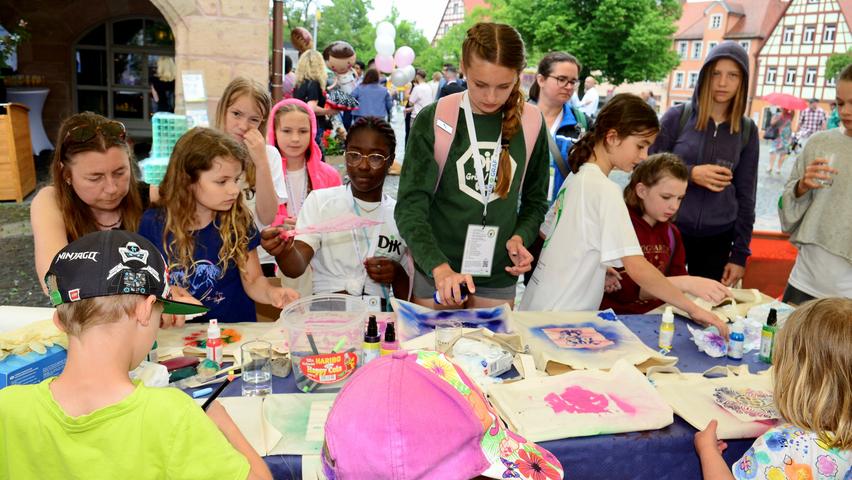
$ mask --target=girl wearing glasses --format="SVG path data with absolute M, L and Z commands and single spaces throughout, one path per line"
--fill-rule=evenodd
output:
M 444 308 L 485 307 L 514 302 L 517 277 L 530 269 L 531 256 L 527 249 L 537 235 L 547 206 L 548 162 L 547 131 L 543 125 L 536 132 L 524 132 L 522 119 L 541 115 L 535 107 L 526 103 L 520 90 L 519 76 L 526 63 L 523 40 L 515 29 L 505 24 L 479 23 L 469 29 L 462 46 L 463 70 L 468 81 L 468 91 L 439 102 L 457 99 L 461 106 L 455 128 L 436 116 L 440 108 L 435 104 L 426 107 L 418 115 L 411 130 L 400 180 L 396 218 L 401 233 L 411 247 L 417 269 L 414 282 L 414 302 L 432 308 L 439 306 L 432 296 L 437 293 Z M 439 170 L 436 137 L 448 131 L 452 136 L 443 170 Z M 527 153 L 526 135 L 536 139 Z M 462 292 L 463 284 L 471 294 L 466 299 Z
M 299 213 L 296 227 L 300 228 L 329 221 L 348 213 L 383 223 L 375 226 L 340 232 L 301 235 L 285 240 L 279 237 L 284 226 L 270 227 L 261 233 L 261 245 L 276 257 L 277 263 L 285 275 L 292 278 L 300 276 L 310 264 L 313 270 L 313 293 L 342 293 L 367 297 L 368 304 L 386 307 L 391 287 L 396 298 L 409 299 L 410 274 L 402 266 L 409 250 L 397 230 L 393 216 L 396 201 L 381 192 L 388 170 L 393 163 L 396 140 L 393 130 L 387 122 L 375 117 L 362 117 L 353 123 L 348 134 L 344 155 L 350 184 L 313 191 L 307 197 Z
M 581 66 L 579 62 L 574 56 L 564 52 L 557 51 L 546 54 L 539 63 L 535 81 L 529 91 L 530 103 L 536 104 L 541 111 L 550 134 L 553 138 L 553 146 L 551 152 L 552 182 L 548 191 L 549 201 L 555 197 L 570 169 L 567 164 L 568 152 L 576 140 L 588 130 L 588 122 L 582 111 L 570 105 L 570 100 L 576 90 Z
M 43 278 L 53 257 L 67 244 L 86 234 L 100 230 L 119 229 L 135 230 L 138 226 L 143 209 L 148 205 L 149 191 L 148 185 L 138 181 L 131 160 L 131 149 L 127 142 L 124 125 L 91 112 L 72 115 L 61 125 L 51 170 L 52 183 L 39 191 L 32 201 L 31 218 L 34 240 L 36 272 L 44 290 Z
M 336 169 L 322 161 L 322 152 L 314 140 L 317 128 L 316 117 L 311 108 L 300 100 L 292 98 L 281 101 L 273 107 L 268 124 L 267 141 L 280 152 L 285 176 L 286 198 L 279 206 L 276 224 L 281 224 L 290 229 L 295 228 L 296 220 L 309 193 L 314 190 L 342 185 L 341 178 Z M 310 294 L 312 289 L 310 275 L 307 274 L 292 282 L 285 281 L 287 285 L 297 289 L 302 294 Z M 261 263 L 274 265 L 274 258 L 262 250 Z

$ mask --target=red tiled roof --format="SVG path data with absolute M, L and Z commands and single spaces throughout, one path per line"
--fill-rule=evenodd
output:
M 682 3 L 682 14 L 678 22 L 678 28 L 674 39 L 694 39 L 703 38 L 704 24 L 703 26 L 704 11 L 713 1 L 690 3 L 686 2 Z M 697 36 L 695 33 L 696 29 L 700 32 Z
M 478 6 L 487 6 L 487 5 L 485 0 L 464 0 L 465 13 L 471 13 L 474 8 Z
M 838 0 L 839 5 L 844 17 L 846 19 L 848 27 L 852 28 L 852 0 Z
M 744 15 L 726 34 L 724 38 L 767 38 L 771 33 L 777 23 L 790 3 L 779 0 L 747 0 L 742 3 Z M 851 3 L 852 0 L 846 0 Z

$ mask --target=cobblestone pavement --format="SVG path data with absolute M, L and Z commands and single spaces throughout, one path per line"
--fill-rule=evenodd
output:
M 33 243 L 29 220 L 29 203 L 34 195 L 30 195 L 22 204 L 7 202 L 0 203 L 0 305 L 50 306 L 47 298 L 41 291 L 34 269 Z M 789 157 L 782 168 L 783 174 L 767 174 L 769 144 L 764 141 L 761 146 L 755 230 L 780 230 L 777 212 L 777 202 L 795 159 Z M 402 115 L 396 112 L 391 120 L 398 137 L 397 158 L 404 161 L 404 131 Z M 399 177 L 388 177 L 385 184 L 385 192 L 395 198 L 397 194 Z M 622 172 L 614 172 L 611 177 L 621 185 L 626 185 L 628 176 Z

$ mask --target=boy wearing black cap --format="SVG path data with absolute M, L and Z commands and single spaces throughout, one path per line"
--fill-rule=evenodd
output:
M 57 307 L 53 319 L 58 328 L 68 333 L 68 356 L 64 372 L 37 385 L 10 386 L 0 391 L 0 478 L 230 478 L 239 479 L 272 478 L 268 468 L 245 439 L 222 406 L 215 401 L 206 413 L 182 391 L 170 388 L 148 388 L 129 379 L 128 372 L 140 364 L 155 340 L 162 313 L 185 314 L 205 312 L 205 307 L 170 300 L 166 264 L 154 245 L 137 234 L 118 230 L 91 233 L 69 244 L 55 256 L 45 278 L 52 303 Z

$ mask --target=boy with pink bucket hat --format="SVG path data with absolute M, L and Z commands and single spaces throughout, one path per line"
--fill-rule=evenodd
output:
M 408 352 L 399 350 L 358 370 L 340 392 L 329 414 L 325 428 L 325 444 L 322 454 L 323 471 L 329 480 L 371 479 L 409 480 L 419 479 L 466 480 L 480 475 L 496 479 L 558 480 L 563 478 L 562 466 L 550 452 L 510 431 L 505 427 L 481 391 L 464 372 L 440 353 L 429 351 Z

